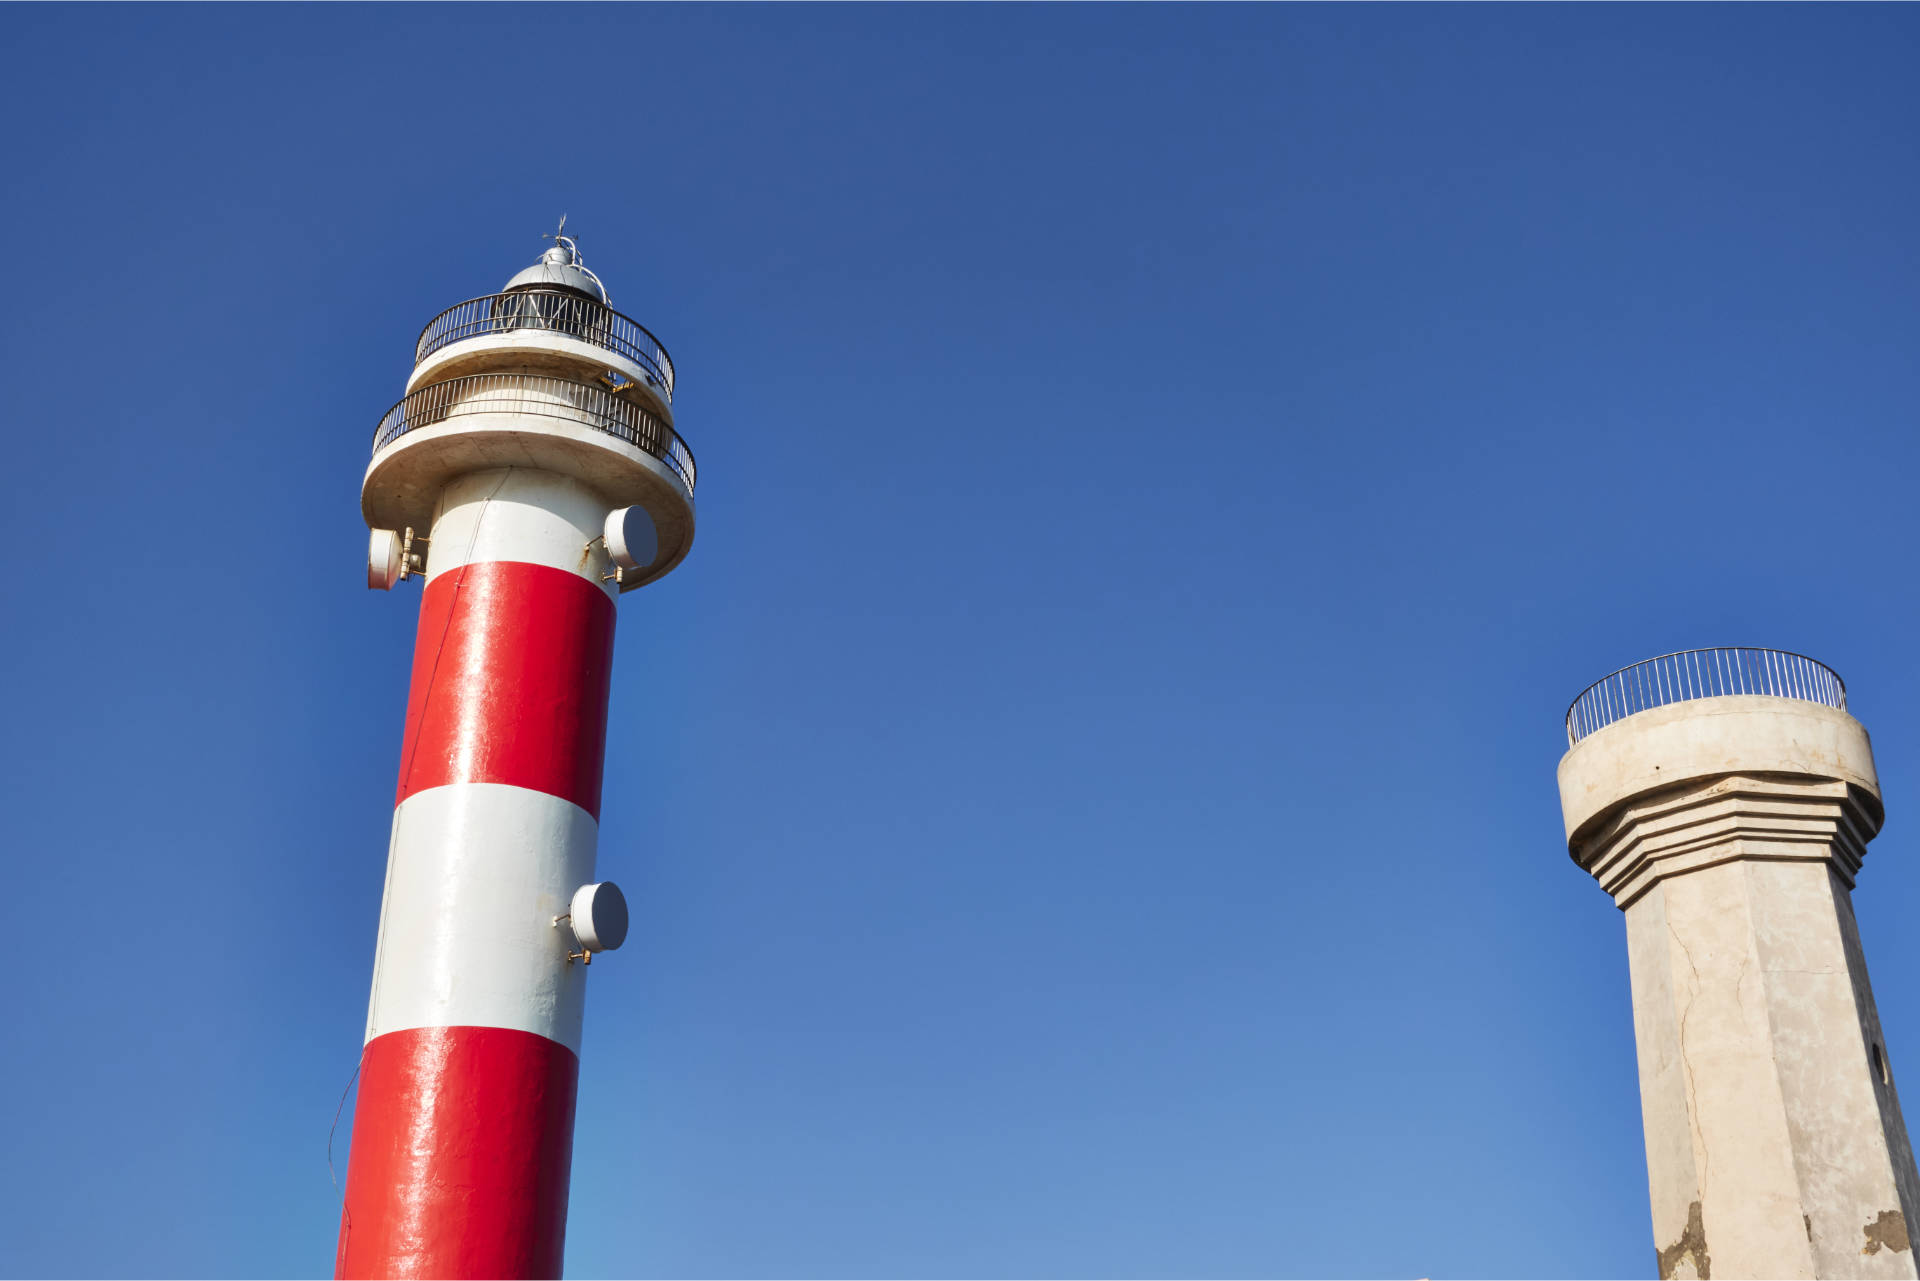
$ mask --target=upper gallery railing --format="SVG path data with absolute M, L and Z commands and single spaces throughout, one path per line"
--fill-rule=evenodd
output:
M 1845 684 L 1829 667 L 1807 656 L 1779 650 L 1737 647 L 1690 650 L 1648 659 L 1611 674 L 1582 692 L 1569 707 L 1566 723 L 1570 746 L 1607 725 L 1641 711 L 1688 700 L 1742 694 L 1754 694 L 1806 700 L 1844 711 L 1846 705 Z
M 434 318 L 424 329 L 416 346 L 416 365 L 446 345 L 472 337 L 497 335 L 524 330 L 543 330 L 569 335 L 621 355 L 641 365 L 667 404 L 672 401 L 674 374 L 672 362 L 657 338 L 636 322 L 598 302 L 564 290 L 529 289 L 475 298 L 455 305 Z
M 644 405 L 597 385 L 529 374 L 490 374 L 457 378 L 416 389 L 382 416 L 373 438 L 374 454 L 409 431 L 438 424 L 463 415 L 504 413 L 548 417 L 587 425 L 627 441 L 670 467 L 692 492 L 697 474 L 692 452 L 674 430 Z

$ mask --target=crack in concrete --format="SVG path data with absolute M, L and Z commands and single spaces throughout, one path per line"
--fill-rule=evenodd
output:
M 1706 1193 L 1711 1171 L 1711 1155 L 1706 1145 L 1698 1107 L 1698 1099 L 1692 1064 L 1688 1056 L 1686 1043 L 1687 1025 L 1698 996 L 1700 983 L 1697 965 L 1693 962 L 1690 951 L 1667 917 L 1665 920 L 1670 936 L 1685 958 L 1691 973 L 1692 981 L 1686 1006 L 1682 1011 L 1678 1031 L 1678 1048 L 1687 1090 L 1690 1128 L 1699 1145 L 1702 1161 L 1699 1189 L 1703 1197 Z

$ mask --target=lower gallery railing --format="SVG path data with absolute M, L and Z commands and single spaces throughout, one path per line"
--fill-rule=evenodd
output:
M 645 406 L 603 387 L 537 375 L 492 374 L 453 379 L 418 389 L 391 408 L 381 420 L 373 437 L 375 454 L 407 432 L 471 414 L 518 414 L 548 417 L 586 425 L 618 437 L 665 463 L 680 477 L 691 495 L 695 485 L 696 469 L 693 454 L 674 430 Z

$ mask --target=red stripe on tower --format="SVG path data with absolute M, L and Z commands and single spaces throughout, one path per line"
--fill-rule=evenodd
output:
M 439 573 L 424 591 L 395 805 L 420 790 L 457 782 L 498 782 L 529 788 L 572 801 L 598 818 L 615 616 L 614 604 L 598 586 L 566 570 L 530 563 L 488 562 Z
M 365 1047 L 348 1186 L 389 1189 L 394 1195 L 353 1197 L 343 1209 L 335 1276 L 340 1278 L 559 1277 L 562 1266 L 577 1069 L 575 1054 L 547 1038 L 508 1028 L 420 1028 L 381 1036 Z

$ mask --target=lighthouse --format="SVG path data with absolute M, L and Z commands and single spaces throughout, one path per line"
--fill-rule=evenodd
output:
M 558 1277 L 562 1263 L 576 1085 L 587 989 L 596 956 L 619 946 L 628 928 L 625 899 L 595 872 L 615 609 L 621 595 L 670 573 L 688 553 L 694 530 L 695 459 L 673 427 L 674 366 L 650 331 L 616 310 L 563 224 L 550 249 L 497 292 L 455 304 L 425 326 L 402 399 L 379 420 L 363 485 L 370 588 L 419 584 L 421 596 L 336 1265 L 337 1277 Z

